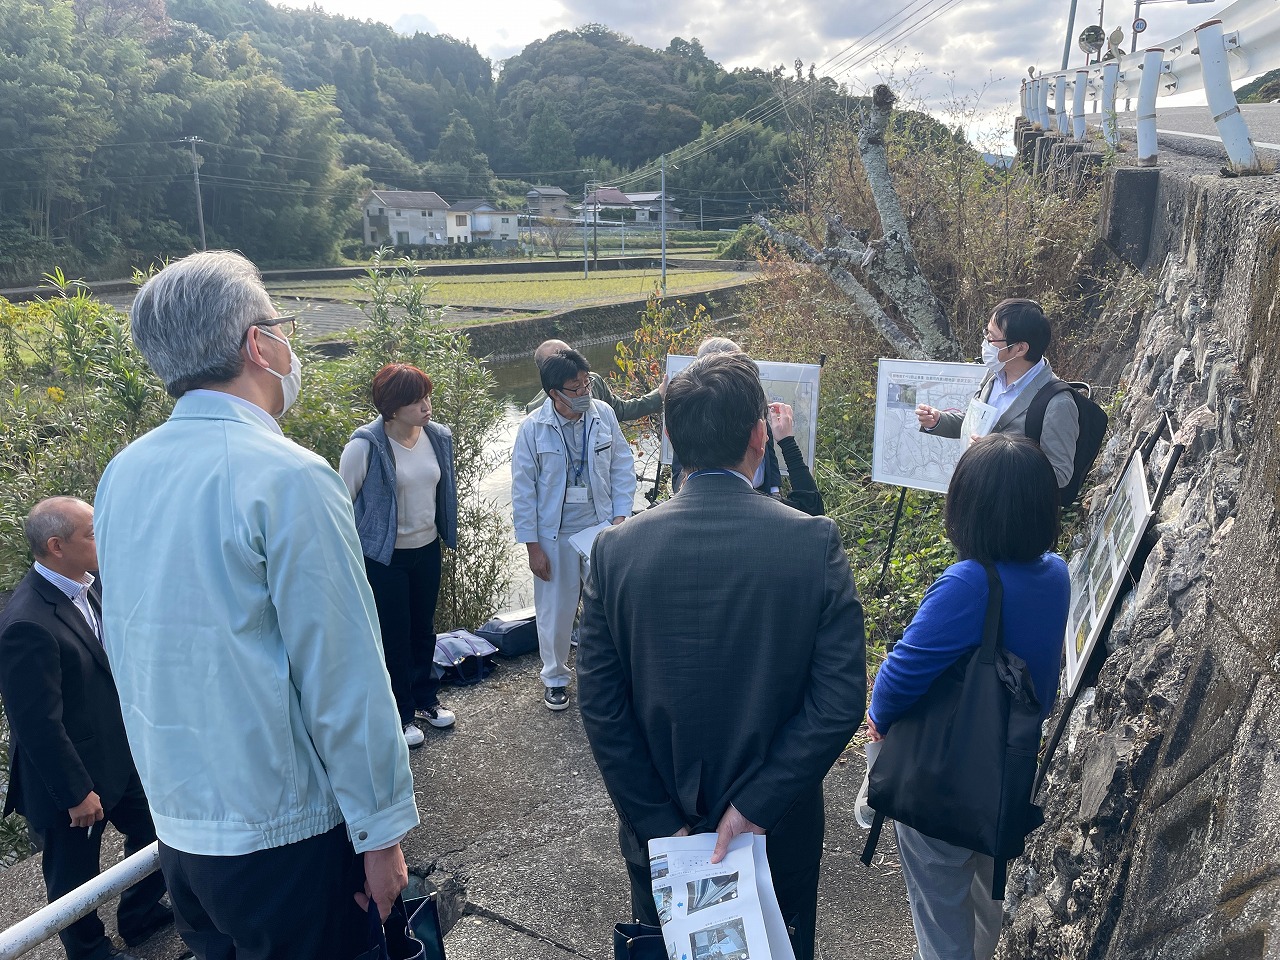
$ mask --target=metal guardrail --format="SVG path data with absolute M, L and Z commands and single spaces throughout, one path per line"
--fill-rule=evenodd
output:
M 1086 137 L 1085 102 L 1090 98 L 1100 102 L 1103 136 L 1112 147 L 1119 144 L 1115 105 L 1118 98 L 1136 99 L 1139 164 L 1154 165 L 1157 159 L 1156 102 L 1158 97 L 1203 90 L 1234 173 L 1260 173 L 1261 164 L 1232 90 L 1232 81 L 1280 67 L 1280 0 L 1236 0 L 1217 17 L 1162 44 L 1084 68 L 1040 74 L 1023 81 L 1020 98 L 1021 114 L 1039 129 L 1064 133 L 1079 141 Z M 1068 129 L 1067 90 L 1071 89 L 1070 125 Z M 1054 107 L 1048 107 L 1052 91 Z
M 0 933 L 0 960 L 13 960 L 52 937 L 78 919 L 86 915 L 159 868 L 158 843 L 153 843 L 111 867 L 92 880 L 41 909 L 31 916 Z

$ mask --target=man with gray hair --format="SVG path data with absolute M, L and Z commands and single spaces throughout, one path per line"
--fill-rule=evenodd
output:
M 168 265 L 142 287 L 131 311 L 134 341 L 177 402 L 169 421 L 131 444 L 108 465 L 98 490 L 98 544 L 107 583 L 103 614 L 106 644 L 120 692 L 124 721 L 156 823 L 161 861 L 183 938 L 199 958 L 304 958 L 354 955 L 361 908 L 374 901 L 384 919 L 408 878 L 399 842 L 418 821 L 407 752 L 380 649 L 378 622 L 346 486 L 321 458 L 286 439 L 276 422 L 298 395 L 302 368 L 288 341 L 294 318 L 277 314 L 254 265 L 236 253 L 211 250 Z
M 157 838 L 144 793 L 130 754 L 116 690 L 101 639 L 101 592 L 95 548 L 93 507 L 76 497 L 60 496 L 37 502 L 26 519 L 25 532 L 35 562 L 0 615 L 0 690 L 10 729 L 10 770 L 3 815 L 17 810 L 41 841 L 43 874 L 50 903 L 81 886 L 99 874 L 100 848 L 105 822 L 113 823 L 125 837 L 126 856 L 148 847 Z M 172 921 L 172 912 L 159 902 L 164 892 L 163 879 L 154 873 L 123 892 L 117 912 L 117 927 L 128 945 L 138 944 Z M 110 956 L 129 957 L 115 951 L 96 912 L 91 911 L 59 933 L 69 960 L 103 960 Z

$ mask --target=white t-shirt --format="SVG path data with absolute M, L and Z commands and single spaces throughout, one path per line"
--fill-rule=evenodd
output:
M 413 549 L 427 545 L 439 537 L 435 522 L 437 488 L 441 478 L 441 470 L 430 439 L 423 429 L 412 447 L 403 446 L 389 437 L 396 468 L 397 535 L 394 549 Z M 346 446 L 341 455 L 338 472 L 346 484 L 353 500 L 357 497 L 366 477 L 371 451 L 369 441 L 355 437 Z

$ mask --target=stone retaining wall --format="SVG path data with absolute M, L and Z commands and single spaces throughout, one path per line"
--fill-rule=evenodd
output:
M 1174 433 L 1155 444 L 1151 485 L 1171 453 L 1171 442 L 1185 447 L 1154 522 L 1150 554 L 1115 616 L 1097 686 L 1082 692 L 1040 794 L 1047 820 L 1011 873 L 1007 906 L 1014 914 L 999 955 L 1006 958 L 1273 960 L 1280 957 L 1280 644 L 1280 575 L 1277 509 L 1280 505 L 1280 198 L 1274 178 L 1231 180 L 1162 171 L 1151 237 L 1154 251 L 1171 251 L 1150 274 L 1152 288 L 1114 422 L 1115 434 L 1100 459 L 1090 519 L 1094 524 L 1132 449 L 1169 415 Z

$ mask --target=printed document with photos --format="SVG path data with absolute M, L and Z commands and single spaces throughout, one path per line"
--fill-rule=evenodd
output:
M 710 861 L 716 842 L 716 834 L 700 834 L 695 836 L 653 839 L 649 843 L 652 890 L 670 960 L 795 960 L 773 886 L 763 835 L 744 834 L 734 838 L 724 859 L 716 865 Z
M 999 412 L 995 406 L 979 400 L 975 397 L 970 402 L 962 423 L 960 436 L 966 447 L 972 442 L 971 437 L 985 437 L 990 433 L 999 417 Z

